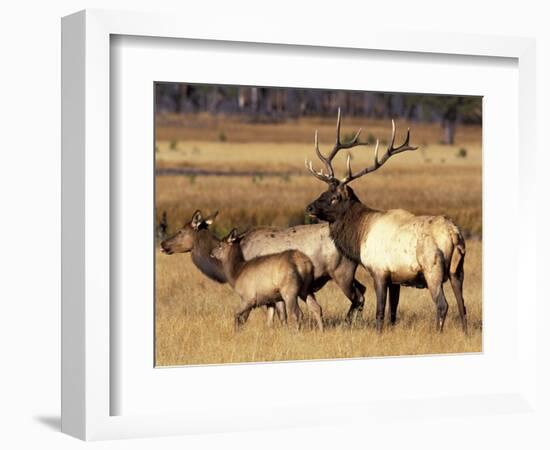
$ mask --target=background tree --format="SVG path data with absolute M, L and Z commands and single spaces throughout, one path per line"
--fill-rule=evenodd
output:
M 161 113 L 180 113 L 207 112 L 211 114 L 240 114 L 253 120 L 270 121 L 277 121 L 304 116 L 334 117 L 338 107 L 342 107 L 347 115 L 371 118 L 403 118 L 410 121 L 440 122 L 443 130 L 441 142 L 450 145 L 454 143 L 456 126 L 461 123 L 481 124 L 482 114 L 481 97 L 407 94 L 399 93 L 384 93 L 311 89 L 264 88 L 245 86 L 224 86 L 176 83 L 155 83 L 155 99 L 157 111 Z
M 409 95 L 405 97 L 408 112 L 407 117 L 418 115 L 421 120 L 430 122 L 439 121 L 443 129 L 443 134 L 442 143 L 449 145 L 454 144 L 456 127 L 458 123 L 463 123 L 480 124 L 482 119 L 481 102 L 481 98 L 477 97 L 454 96 L 442 95 Z

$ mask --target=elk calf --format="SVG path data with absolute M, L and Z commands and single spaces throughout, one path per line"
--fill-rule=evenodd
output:
M 220 261 L 227 280 L 241 298 L 241 303 L 235 314 L 235 328 L 238 329 L 246 320 L 251 310 L 255 307 L 283 302 L 287 312 L 299 327 L 301 320 L 301 312 L 298 305 L 298 298 L 304 300 L 316 319 L 319 329 L 323 331 L 322 311 L 311 290 L 311 285 L 314 279 L 314 269 L 313 264 L 307 256 L 296 250 L 289 250 L 279 253 L 261 256 L 245 261 L 240 244 L 241 238 L 234 228 L 218 245 L 211 253 L 212 257 Z

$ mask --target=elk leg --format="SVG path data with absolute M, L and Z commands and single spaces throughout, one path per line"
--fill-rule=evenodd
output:
M 310 312 L 313 314 L 317 323 L 319 330 L 322 331 L 324 330 L 322 316 L 322 309 L 321 307 L 316 300 L 313 294 L 311 294 L 307 296 L 306 303 Z
M 267 319 L 266 324 L 268 328 L 272 328 L 274 323 L 274 321 L 275 307 L 271 305 L 267 306 L 266 305 Z
M 354 322 L 358 314 L 363 310 L 364 304 L 364 294 L 367 288 L 354 278 L 355 271 L 345 270 L 341 271 L 337 271 L 333 274 L 330 275 L 334 281 L 339 287 L 347 298 L 350 300 L 351 304 L 346 317 L 346 321 L 349 325 Z
M 298 304 L 297 295 L 295 292 L 282 293 L 282 297 L 284 301 L 285 306 L 288 317 L 292 319 L 295 323 L 296 328 L 299 329 L 301 320 L 301 312 L 302 311 L 298 312 L 299 308 Z
M 279 301 L 275 303 L 275 308 L 277 312 L 278 317 L 281 323 L 281 324 L 286 325 L 287 323 L 287 315 L 286 311 L 285 304 L 283 301 Z
M 283 302 L 276 302 L 275 304 L 271 304 L 266 306 L 267 314 L 267 327 L 272 328 L 274 323 L 274 315 L 277 311 L 277 315 L 281 324 L 286 324 L 287 318 L 286 314 L 286 310 Z
M 248 310 L 244 312 L 241 316 L 241 320 L 242 324 L 246 323 L 249 317 L 250 313 L 252 309 L 248 309 Z
M 398 306 L 399 302 L 400 294 L 400 284 L 390 284 L 388 289 L 389 293 L 389 298 L 390 320 L 390 324 L 395 326 Z
M 241 308 L 238 309 L 235 313 L 235 331 L 239 331 L 241 327 L 246 322 L 246 318 L 247 320 L 250 313 L 250 307 L 246 307 L 245 309 Z
M 443 273 L 442 264 L 436 264 L 431 267 L 431 272 L 425 271 L 424 274 L 429 292 L 436 307 L 436 329 L 440 332 L 442 332 L 448 308 L 448 304 L 445 297 L 443 289 Z
M 243 324 L 247 321 L 249 315 L 252 308 L 249 304 L 245 304 L 243 303 L 237 310 L 235 313 L 234 317 L 235 321 L 235 331 L 239 331 L 239 330 Z
M 387 296 L 388 284 L 386 277 L 382 276 L 374 276 L 374 286 L 376 294 L 377 301 L 376 312 L 376 324 L 377 332 L 381 333 L 383 328 L 384 316 Z
M 462 265 L 461 265 L 456 273 L 450 273 L 450 279 L 451 285 L 455 296 L 464 334 L 467 334 L 467 324 L 466 309 L 464 304 L 463 293 L 463 285 L 464 275 Z
M 448 309 L 448 304 L 445 297 L 442 284 L 439 289 L 439 292 L 437 304 L 437 309 L 439 316 L 438 331 L 442 333 L 444 325 Z
M 354 322 L 359 314 L 363 311 L 364 303 L 364 294 L 366 291 L 366 287 L 356 280 L 354 278 L 353 283 L 352 292 L 352 297 L 348 297 L 352 303 L 349 310 L 347 314 L 346 321 L 350 323 Z
M 448 308 L 448 304 L 445 297 L 443 289 L 442 283 L 430 285 L 428 281 L 428 287 L 431 295 L 436 307 L 436 329 L 440 332 L 442 332 Z
M 443 257 L 433 240 L 427 240 L 421 249 L 420 259 L 422 270 L 426 283 L 428 289 L 436 306 L 436 329 L 442 333 L 448 308 L 448 304 L 445 297 L 443 287 L 445 266 Z
M 299 322 L 302 323 L 304 319 L 304 315 L 298 303 L 297 304 L 296 306 L 298 317 Z

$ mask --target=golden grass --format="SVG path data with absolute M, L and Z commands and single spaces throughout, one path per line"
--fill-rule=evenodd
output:
M 350 303 L 332 282 L 316 295 L 323 309 L 326 326 L 325 333 L 318 332 L 303 303 L 300 305 L 307 319 L 302 331 L 282 326 L 277 321 L 273 330 L 265 326 L 265 309 L 257 309 L 252 312 L 248 321 L 240 332 L 236 333 L 233 328 L 233 313 L 240 300 L 228 284 L 220 285 L 206 278 L 194 267 L 188 254 L 172 255 L 157 254 L 156 343 L 156 365 L 206 364 L 380 356 L 478 352 L 482 350 L 481 243 L 477 241 L 468 241 L 467 246 L 466 269 L 464 292 L 469 322 L 469 336 L 462 334 L 453 293 L 447 282 L 445 289 L 449 310 L 445 331 L 441 335 L 435 331 L 435 309 L 427 290 L 402 288 L 397 325 L 392 328 L 387 326 L 381 336 L 375 332 L 375 301 L 370 277 L 360 268 L 359 277 L 367 286 L 365 308 L 362 315 L 351 328 L 343 322 Z
M 223 138 L 228 142 L 241 143 L 245 142 L 294 143 L 302 143 L 312 145 L 314 129 L 318 129 L 321 142 L 330 144 L 334 141 L 336 116 L 332 118 L 322 118 L 308 117 L 288 120 L 280 123 L 270 123 L 264 124 L 252 123 L 244 117 L 202 114 L 162 114 L 157 116 L 155 130 L 157 141 L 203 141 L 216 142 Z M 351 135 L 359 128 L 363 129 L 364 140 L 370 137 L 378 138 L 382 140 L 389 138 L 391 131 L 391 119 L 370 119 L 354 118 L 344 114 L 342 120 L 342 136 Z M 398 119 L 396 125 L 398 137 L 403 136 L 408 126 L 412 128 L 412 141 L 420 145 L 439 142 L 442 138 L 442 130 L 438 123 L 413 123 Z M 456 142 L 462 145 L 481 142 L 481 126 L 462 126 L 457 127 Z
M 156 155 L 157 167 L 187 167 L 224 170 L 229 172 L 233 170 L 262 171 L 285 171 L 305 173 L 304 161 L 308 159 L 319 165 L 312 144 L 251 142 L 241 143 L 190 141 L 173 143 L 166 141 L 158 141 Z M 387 163 L 385 170 L 390 167 L 404 169 L 419 165 L 432 172 L 441 167 L 481 167 L 481 146 L 472 143 L 467 147 L 463 145 L 447 146 L 439 144 L 424 145 L 415 152 L 401 154 Z M 364 147 L 358 147 L 352 151 L 352 166 L 359 168 L 373 163 L 374 145 Z M 335 169 L 340 173 L 345 172 L 345 159 L 348 153 L 344 151 L 335 160 Z M 332 139 L 320 148 L 326 153 L 330 151 Z M 466 148 L 467 155 L 464 159 L 458 156 L 459 148 Z M 383 153 L 385 147 L 381 144 L 379 154 Z
M 224 160 L 228 170 L 254 167 L 273 170 L 284 163 L 304 175 L 275 177 L 241 176 L 222 177 L 200 176 L 157 176 L 157 188 L 156 201 L 157 215 L 167 212 L 170 228 L 174 230 L 188 220 L 195 209 L 200 208 L 206 211 L 220 210 L 217 225 L 221 234 L 236 225 L 241 229 L 262 225 L 286 226 L 304 223 L 304 207 L 312 201 L 325 189 L 325 185 L 309 174 L 304 167 L 304 155 L 311 157 L 311 148 L 307 153 L 298 145 L 271 151 L 274 144 L 257 143 L 252 146 L 250 153 L 238 151 L 224 153 L 224 149 L 213 143 L 212 152 L 206 150 L 194 160 L 193 167 L 208 168 L 214 165 L 224 165 Z M 354 189 L 363 202 L 374 208 L 382 209 L 401 208 L 420 214 L 445 214 L 454 219 L 466 234 L 479 236 L 482 231 L 481 175 L 480 148 L 464 161 L 460 158 L 442 164 L 441 157 L 431 164 L 423 162 L 421 154 L 410 153 L 399 155 L 399 159 L 391 160 L 378 172 L 352 183 Z M 352 161 L 357 168 L 371 162 L 372 154 L 368 151 L 368 157 L 358 157 Z M 442 149 L 434 149 L 432 154 L 443 153 Z M 337 170 L 342 173 L 343 168 L 337 165 Z M 427 151 L 431 158 L 436 158 Z
M 258 125 L 244 124 L 234 119 L 199 115 L 173 118 L 179 136 L 187 140 L 165 141 L 167 128 L 157 127 L 156 158 L 157 168 L 176 167 L 206 170 L 245 171 L 251 173 L 249 177 L 157 176 L 157 215 L 166 211 L 173 228 L 183 224 L 197 207 L 222 211 L 218 225 L 222 233 L 232 226 L 248 227 L 260 225 L 288 226 L 304 222 L 303 208 L 324 190 L 324 185 L 311 176 L 304 166 L 304 159 L 313 160 L 315 167 L 321 168 L 313 150 L 312 131 L 314 127 L 320 128 L 321 151 L 328 152 L 334 138 L 334 122 L 326 119 L 304 119 L 277 125 Z M 353 183 L 353 187 L 364 202 L 377 209 L 403 208 L 419 214 L 446 214 L 458 223 L 467 235 L 480 235 L 482 231 L 481 166 L 481 127 L 459 127 L 455 146 L 438 145 L 437 138 L 441 133 L 440 127 L 432 124 L 418 124 L 412 131 L 411 143 L 420 145 L 419 150 L 402 154 L 392 159 L 378 172 Z M 239 132 L 238 139 L 225 142 L 193 140 L 196 130 L 212 130 L 208 127 L 232 127 Z M 373 146 L 355 148 L 352 152 L 352 166 L 357 169 L 373 163 Z M 369 121 L 368 126 L 379 136 L 388 135 L 388 121 Z M 346 151 L 335 159 L 336 174 L 344 174 Z M 353 120 L 342 129 L 342 136 L 358 127 L 361 121 Z M 407 123 L 398 124 L 397 142 L 403 139 Z M 281 173 L 280 177 L 261 177 L 252 173 Z M 461 150 L 466 150 L 466 155 L 461 157 Z

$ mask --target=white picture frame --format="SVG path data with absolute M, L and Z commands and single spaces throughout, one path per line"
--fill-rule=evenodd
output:
M 270 34 L 258 24 L 250 23 L 249 27 L 218 26 L 207 29 L 191 21 L 182 28 L 180 18 L 171 15 L 97 11 L 80 12 L 64 18 L 62 24 L 62 124 L 62 415 L 62 431 L 85 440 L 257 429 L 271 427 L 329 424 L 381 416 L 386 420 L 404 420 L 403 412 L 395 412 L 396 401 L 407 405 L 405 410 L 411 417 L 429 408 L 436 408 L 442 416 L 494 415 L 503 412 L 538 415 L 536 378 L 537 374 L 536 329 L 528 318 L 536 308 L 535 284 L 528 282 L 533 265 L 527 266 L 524 261 L 535 261 L 535 235 L 529 231 L 535 228 L 534 187 L 530 173 L 534 173 L 535 159 L 535 46 L 533 40 L 523 38 L 386 32 L 378 30 L 352 30 L 348 33 L 327 35 L 321 31 L 305 36 L 298 30 L 287 30 L 283 33 Z M 216 412 L 202 411 L 196 398 L 196 411 L 170 412 L 145 409 L 135 413 L 114 413 L 113 399 L 117 389 L 125 388 L 112 379 L 112 369 L 120 355 L 112 349 L 117 324 L 112 322 L 111 296 L 113 288 L 111 276 L 112 239 L 111 187 L 117 183 L 117 174 L 112 172 L 110 148 L 113 143 L 110 116 L 112 101 L 111 83 L 112 39 L 113 35 L 164 38 L 197 41 L 230 42 L 245 46 L 282 44 L 280 51 L 296 46 L 339 53 L 352 49 L 407 54 L 413 59 L 434 55 L 454 55 L 458 57 L 503 58 L 517 62 L 518 90 L 517 107 L 519 120 L 517 124 L 518 145 L 525 149 L 518 161 L 519 178 L 513 188 L 515 195 L 514 211 L 523 218 L 517 224 L 517 240 L 507 245 L 517 256 L 517 276 L 511 277 L 512 295 L 518 296 L 517 286 L 522 286 L 522 307 L 512 319 L 516 321 L 518 368 L 507 389 L 442 399 L 438 397 L 406 398 L 400 395 L 384 400 L 345 402 L 333 401 L 329 404 L 276 405 L 276 414 L 265 410 L 246 411 L 227 404 L 219 404 Z M 315 371 L 313 364 L 296 363 L 295 368 L 280 370 L 281 364 L 240 366 L 228 369 L 226 377 L 245 372 L 261 373 Z M 346 364 L 324 366 L 338 377 L 360 369 L 361 360 Z M 185 377 L 192 375 L 180 371 L 175 376 L 185 382 Z M 209 371 L 221 371 L 222 367 L 212 367 Z

